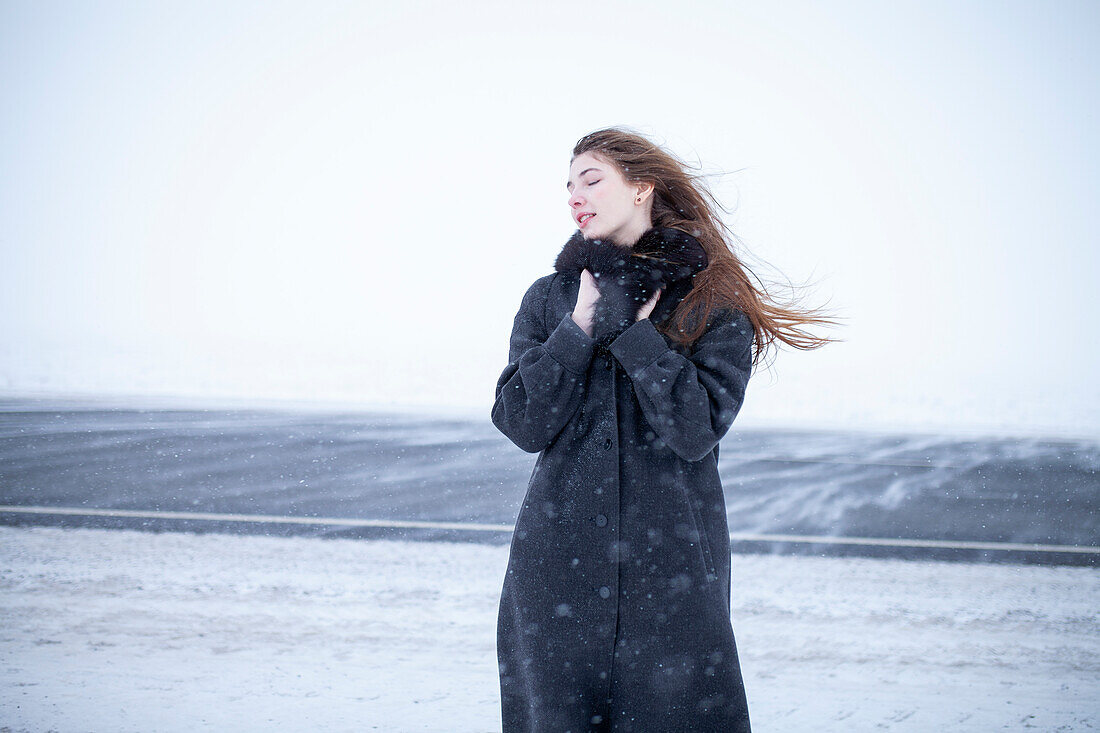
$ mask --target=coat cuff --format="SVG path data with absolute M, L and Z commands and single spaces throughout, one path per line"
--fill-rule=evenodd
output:
M 669 350 L 669 346 L 649 318 L 644 318 L 631 325 L 610 344 L 609 349 L 624 368 L 628 375 L 632 375 L 650 365 Z
M 572 319 L 571 315 L 566 315 L 545 342 L 545 349 L 551 356 L 569 370 L 575 373 L 584 373 L 587 369 L 593 355 L 595 344 L 595 339 L 589 337 L 579 325 Z

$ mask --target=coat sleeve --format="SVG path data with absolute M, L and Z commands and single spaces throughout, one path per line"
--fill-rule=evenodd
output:
M 728 430 L 741 407 L 750 375 L 753 330 L 747 316 L 739 311 L 722 310 L 696 343 L 690 357 L 671 349 L 649 319 L 638 320 L 612 342 L 609 348 L 631 378 L 638 401 L 646 419 L 658 437 L 683 459 L 692 462 L 700 460 L 710 453 Z
M 541 451 L 556 437 L 576 411 L 584 397 L 588 367 L 592 359 L 595 343 L 567 314 L 549 334 L 544 319 L 546 298 L 554 275 L 549 275 L 535 282 L 524 295 L 513 325 L 509 346 L 509 363 L 498 379 L 492 411 L 492 421 L 501 432 L 524 451 L 533 453 Z

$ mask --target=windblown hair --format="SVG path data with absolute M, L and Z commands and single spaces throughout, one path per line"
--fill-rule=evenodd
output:
M 573 148 L 573 158 L 583 153 L 590 153 L 615 166 L 627 181 L 654 184 L 652 226 L 676 229 L 694 236 L 704 248 L 709 261 L 707 268 L 695 276 L 693 288 L 682 300 L 662 329 L 671 338 L 683 345 L 691 345 L 705 332 L 712 309 L 730 306 L 747 314 L 754 328 L 754 365 L 760 362 L 779 341 L 798 349 L 814 349 L 839 339 L 813 335 L 806 327 L 838 325 L 836 321 L 820 309 L 801 308 L 796 301 L 782 302 L 771 295 L 762 280 L 743 263 L 736 250 L 737 238 L 723 222 L 719 212 L 725 210 L 710 190 L 702 175 L 689 173 L 689 165 L 640 134 L 621 128 L 608 128 L 590 133 L 579 140 Z

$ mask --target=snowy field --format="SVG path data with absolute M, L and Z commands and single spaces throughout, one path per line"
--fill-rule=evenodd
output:
M 353 730 L 478 732 L 499 730 L 495 640 L 496 606 L 508 548 L 468 544 L 140 532 L 119 530 L 0 527 L 0 649 L 2 668 L 0 724 L 5 731 Z M 755 731 L 900 731 L 1093 730 L 1100 727 L 1100 575 L 1096 569 L 862 559 L 735 555 L 733 617 Z

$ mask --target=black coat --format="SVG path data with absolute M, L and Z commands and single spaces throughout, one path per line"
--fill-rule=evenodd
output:
M 492 422 L 522 450 L 539 453 L 515 527 L 498 615 L 498 650 L 504 731 L 708 731 L 749 731 L 747 708 L 730 618 L 730 547 L 725 505 L 717 467 L 719 442 L 740 410 L 751 368 L 752 326 L 741 311 L 723 309 L 712 312 L 705 334 L 689 349 L 679 348 L 655 329 L 654 320 L 666 318 L 707 258 L 694 238 L 672 230 L 649 230 L 634 250 L 622 250 L 607 242 L 586 242 L 575 234 L 557 260 L 557 272 L 537 279 L 524 295 L 510 336 L 509 363 L 498 380 Z M 589 337 L 571 318 L 579 287 L 579 265 L 599 272 L 596 338 Z M 667 288 L 651 318 L 632 322 L 654 286 Z

